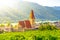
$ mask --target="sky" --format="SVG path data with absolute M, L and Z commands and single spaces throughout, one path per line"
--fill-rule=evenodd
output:
M 0 9 L 3 9 L 3 6 L 5 8 L 7 6 L 14 8 L 17 4 L 19 1 L 24 1 L 37 3 L 37 4 L 45 6 L 51 6 L 49 7 L 56 6 L 60 6 L 60 0 L 0 0 Z
M 47 6 L 52 6 L 50 7 L 55 6 L 60 6 L 60 0 L 23 0 L 21 1 L 25 1 L 37 3 L 40 5 Z

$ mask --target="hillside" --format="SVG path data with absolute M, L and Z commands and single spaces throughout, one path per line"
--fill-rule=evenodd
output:
M 55 7 L 48 7 L 39 5 L 35 3 L 25 2 L 20 2 L 16 3 L 16 6 L 14 7 L 9 7 L 7 6 L 1 10 L 0 11 L 0 23 L 3 23 L 8 21 L 13 22 L 19 22 L 17 21 L 22 20 L 29 19 L 29 14 L 31 9 L 35 10 L 34 11 L 34 13 L 36 20 L 36 21 L 45 20 L 55 20 L 53 21 L 58 20 L 60 20 L 60 10 L 55 10 L 58 8 Z M 60 8 L 59 6 L 58 9 L 59 8 Z

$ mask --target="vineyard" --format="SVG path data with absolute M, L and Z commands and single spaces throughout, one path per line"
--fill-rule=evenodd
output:
M 29 30 L 31 31 L 20 32 L 16 32 L 4 33 L 0 34 L 0 40 L 60 40 L 60 30 L 46 30 L 42 31 L 38 30 Z
M 60 30 L 58 29 L 57 28 L 57 27 L 53 25 L 49 25 L 49 23 L 44 23 L 46 24 L 41 24 L 38 29 L 31 30 L 27 30 L 20 32 L 6 32 L 2 31 L 2 34 L 0 31 L 0 40 L 60 40 Z

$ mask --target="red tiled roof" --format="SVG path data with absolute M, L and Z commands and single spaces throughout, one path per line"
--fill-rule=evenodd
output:
M 22 28 L 23 27 L 24 29 L 25 25 L 24 21 L 19 21 L 19 26 L 20 24 Z
M 25 20 L 24 23 L 25 21 L 25 27 L 27 28 L 31 28 L 31 25 L 29 20 Z

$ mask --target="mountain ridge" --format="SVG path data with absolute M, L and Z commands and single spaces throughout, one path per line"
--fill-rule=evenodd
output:
M 34 10 L 34 14 L 36 19 L 36 21 L 47 20 L 55 21 L 56 20 L 60 20 L 60 10 L 55 10 L 58 8 L 54 7 L 50 7 L 38 5 L 37 3 L 27 2 L 21 2 L 17 3 L 17 4 L 15 8 L 7 7 L 4 9 L 0 10 L 0 23 L 2 23 L 3 21 L 3 23 L 8 21 L 13 22 L 18 22 L 20 20 L 24 20 L 29 19 L 29 15 L 31 10 Z M 60 8 L 60 7 L 59 6 L 59 8 Z

